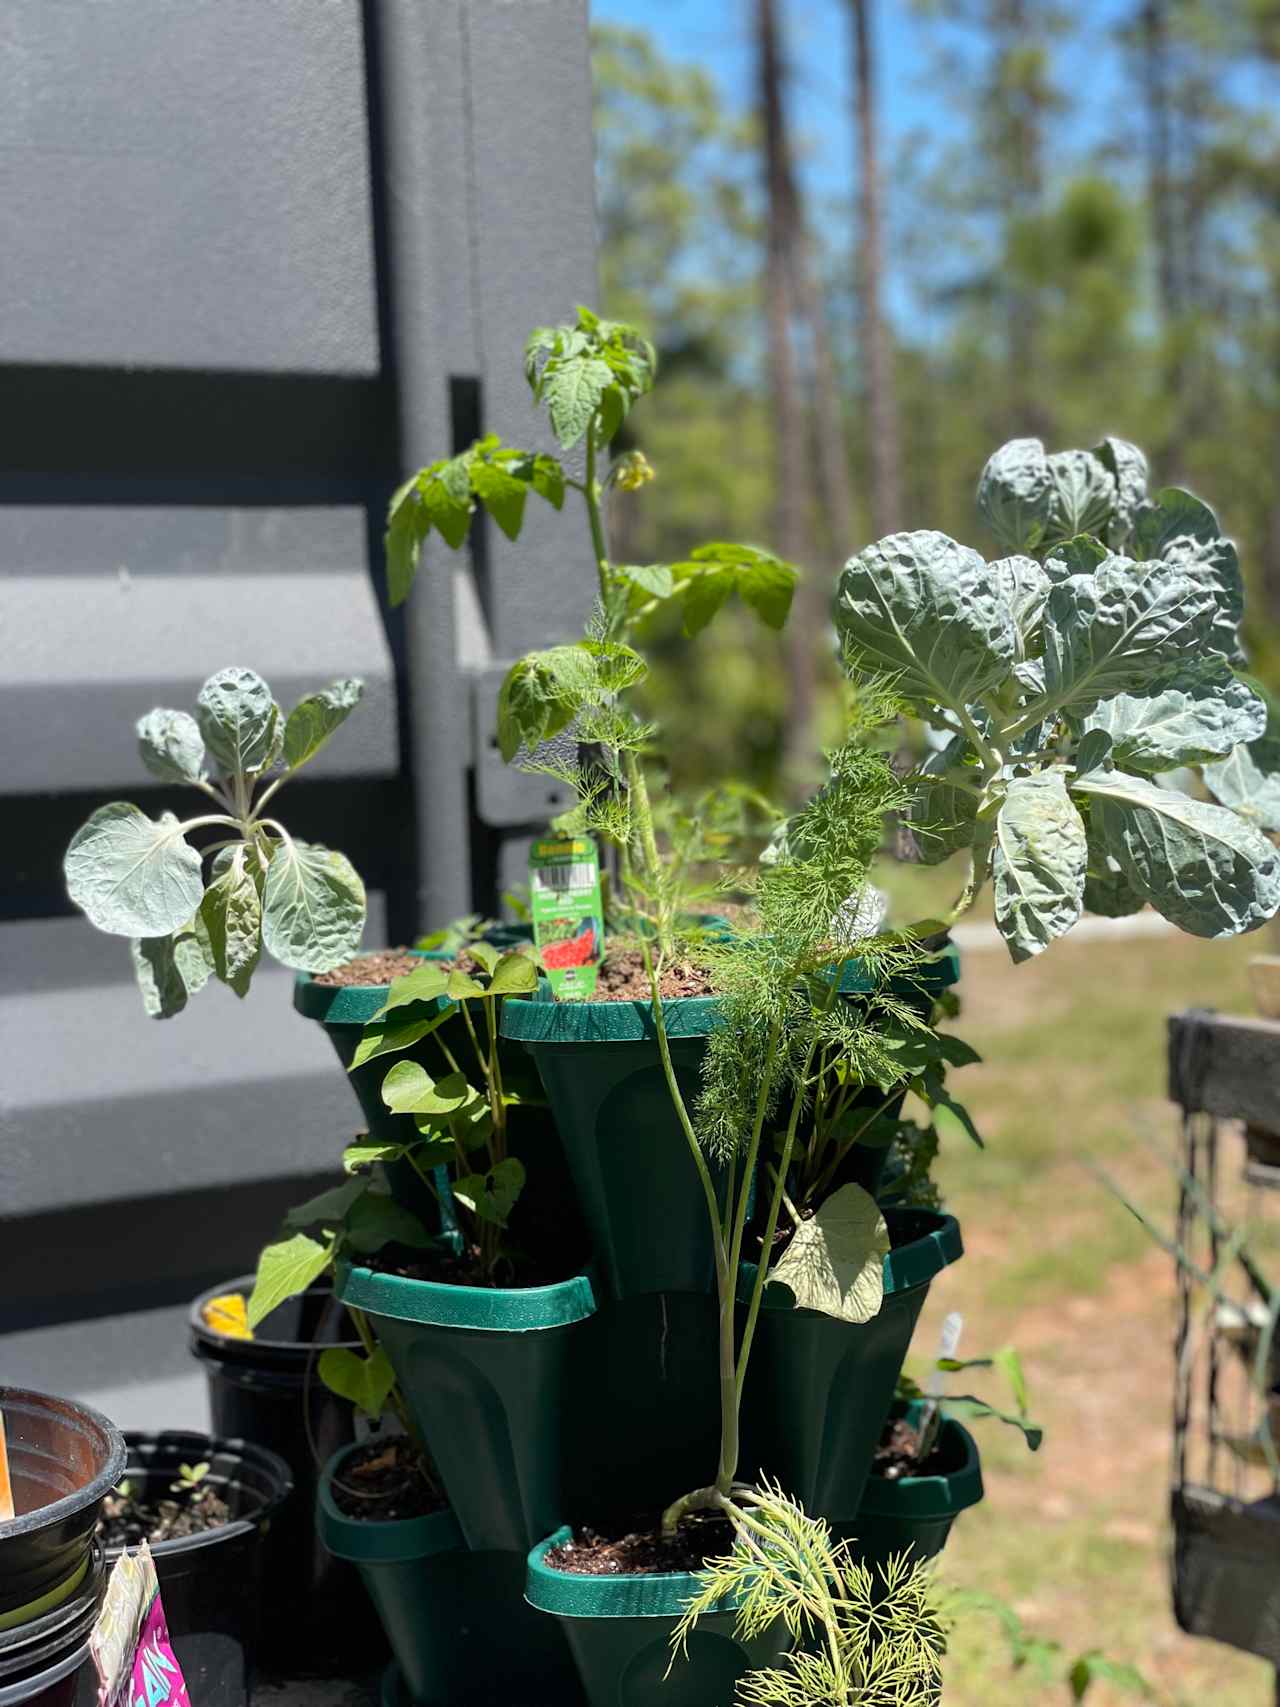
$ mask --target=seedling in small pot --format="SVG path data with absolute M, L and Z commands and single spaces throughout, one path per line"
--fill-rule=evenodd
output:
M 285 717 L 262 678 L 246 668 L 229 668 L 210 677 L 199 692 L 195 714 L 156 708 L 137 723 L 138 748 L 146 769 L 161 782 L 188 785 L 206 796 L 215 809 L 181 821 L 169 811 L 154 820 L 129 802 L 114 802 L 95 811 L 72 839 L 63 862 L 70 897 L 100 931 L 129 937 L 135 972 L 148 1014 L 170 1018 L 214 975 L 244 997 L 264 949 L 287 966 L 316 973 L 348 961 L 359 944 L 367 911 L 363 882 L 343 854 L 295 838 L 266 808 L 281 787 L 312 760 L 355 707 L 364 689 L 358 679 L 341 680 L 305 697 Z M 199 829 L 223 833 L 197 848 L 186 838 Z

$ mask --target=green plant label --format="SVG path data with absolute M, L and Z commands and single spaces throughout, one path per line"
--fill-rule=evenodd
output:
M 530 853 L 530 886 L 534 932 L 539 958 L 557 1000 L 588 1000 L 593 995 L 604 950 L 604 933 L 598 850 L 592 838 L 584 836 L 561 836 L 534 841 Z

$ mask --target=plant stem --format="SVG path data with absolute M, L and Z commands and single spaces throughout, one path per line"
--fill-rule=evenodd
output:
M 601 507 L 602 487 L 596 476 L 597 447 L 594 418 L 586 435 L 585 479 L 582 488 L 587 509 L 598 576 L 599 595 L 607 620 L 611 599 L 611 583 L 612 577 Z
M 662 867 L 656 840 L 651 803 L 642 766 L 636 753 L 628 751 L 624 756 L 627 784 L 640 843 L 646 879 L 651 893 L 657 897 L 657 928 L 660 956 L 665 960 L 674 950 L 673 922 L 662 879 Z

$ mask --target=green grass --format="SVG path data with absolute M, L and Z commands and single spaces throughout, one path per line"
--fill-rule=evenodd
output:
M 1271 1698 L 1270 1674 L 1261 1661 L 1177 1633 L 1169 1604 L 1166 1530 L 1173 1323 L 1172 1265 L 1081 1163 L 1095 1158 L 1168 1226 L 1175 1182 L 1152 1145 L 1173 1155 L 1178 1119 L 1164 1092 L 1167 1015 L 1192 1005 L 1250 1012 L 1245 967 L 1258 942 L 1205 943 L 1173 935 L 1120 942 L 1062 943 L 1028 966 L 1014 968 L 1000 949 L 966 955 L 961 988 L 965 1011 L 952 1027 L 983 1052 L 984 1063 L 955 1074 L 953 1089 L 971 1108 L 988 1143 L 983 1153 L 957 1140 L 939 1160 L 939 1181 L 964 1230 L 968 1256 L 936 1284 L 916 1337 L 914 1367 L 928 1357 L 944 1312 L 959 1308 L 966 1317 L 962 1351 L 972 1356 L 1010 1342 L 1019 1347 L 1031 1385 L 1031 1415 L 1047 1429 L 1044 1447 L 1032 1458 L 1015 1433 L 990 1422 L 976 1424 L 989 1496 L 960 1520 L 943 1560 L 949 1581 L 1002 1595 L 1036 1634 L 1060 1642 L 1069 1658 L 1094 1647 L 1144 1670 L 1169 1703 L 1248 1707 Z M 1013 1672 L 996 1624 L 975 1618 L 955 1635 L 944 1694 L 947 1707 L 1025 1707 L 1071 1700 L 1064 1682 L 1047 1686 L 1028 1670 Z M 1088 1696 L 1092 1707 L 1130 1700 L 1101 1683 Z

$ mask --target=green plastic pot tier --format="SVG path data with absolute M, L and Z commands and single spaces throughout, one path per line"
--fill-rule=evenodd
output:
M 571 1438 L 566 1429 L 577 1363 L 574 1347 L 596 1307 L 592 1284 L 584 1274 L 554 1285 L 520 1289 L 495 1289 L 417 1280 L 344 1264 L 338 1268 L 338 1297 L 377 1319 L 377 1336 L 393 1365 L 401 1392 L 435 1464 L 467 1545 L 473 1550 L 524 1554 L 563 1517 Z
M 657 1292 L 709 1292 L 715 1270 L 705 1198 L 666 1084 L 650 1005 L 644 1001 L 558 1003 L 545 986 L 531 999 L 508 998 L 502 1012 L 503 1036 L 523 1043 L 533 1056 L 555 1119 L 589 1237 L 608 1292 L 619 1299 Z M 679 998 L 664 1005 L 673 1067 L 684 1098 L 692 1102 L 699 1092 L 707 1036 L 715 1022 L 719 1004 L 715 998 Z
M 752 1475 L 769 1475 L 796 1497 L 809 1513 L 838 1525 L 857 1519 L 872 1460 L 919 1315 L 934 1277 L 963 1254 L 959 1225 L 951 1215 L 913 1210 L 888 1210 L 885 1214 L 893 1247 L 884 1259 L 884 1299 L 879 1313 L 867 1323 L 854 1324 L 796 1305 L 794 1296 L 783 1283 L 771 1282 L 765 1288 L 745 1385 L 743 1406 L 744 1466 Z M 755 1278 L 755 1265 L 743 1264 L 739 1279 L 739 1299 L 746 1304 Z
M 981 1502 L 984 1492 L 977 1444 L 971 1434 L 956 1419 L 945 1416 L 938 1434 L 936 1452 L 939 1468 L 932 1474 L 891 1479 L 871 1474 L 867 1479 L 855 1523 L 833 1525 L 835 1536 L 850 1539 L 857 1556 L 876 1571 L 894 1554 L 909 1554 L 913 1562 L 926 1562 L 942 1552 L 957 1514 Z M 895 1404 L 890 1414 L 917 1422 L 922 1409 L 921 1401 Z
M 748 1671 L 774 1662 L 790 1648 L 790 1637 L 781 1618 L 759 1637 L 745 1643 L 734 1634 L 734 1601 L 700 1619 L 688 1642 L 688 1658 L 672 1660 L 670 1638 L 686 1604 L 698 1587 L 691 1573 L 615 1577 L 578 1575 L 555 1570 L 545 1563 L 547 1552 L 572 1536 L 567 1526 L 559 1529 L 529 1553 L 525 1594 L 531 1605 L 550 1615 L 564 1630 L 588 1707 L 733 1707 L 737 1683 Z
M 530 999 L 508 998 L 502 1010 L 502 1036 L 523 1043 L 533 1056 L 555 1120 L 592 1247 L 608 1292 L 617 1299 L 662 1292 L 710 1292 L 715 1269 L 704 1195 L 665 1081 L 651 1008 L 647 1001 L 560 1003 L 545 986 Z M 699 1095 L 706 1039 L 716 1022 L 720 1004 L 714 996 L 672 999 L 664 1008 L 673 1066 L 683 1096 L 691 1105 Z M 895 981 L 893 990 L 928 1011 L 940 993 L 959 978 L 958 954 L 950 948 L 912 979 Z M 853 1000 L 875 987 L 862 961 L 849 960 L 841 968 L 840 993 Z M 882 1168 L 885 1154 L 860 1147 L 850 1166 Z
M 329 1459 L 317 1492 L 316 1523 L 322 1543 L 335 1556 L 353 1563 L 380 1617 L 394 1656 L 383 1693 L 399 1707 L 482 1707 L 540 1701 L 578 1707 L 581 1699 L 566 1641 L 554 1623 L 531 1610 L 524 1598 L 524 1563 L 522 1555 L 468 1551 L 455 1515 L 450 1510 L 400 1521 L 366 1521 L 345 1516 L 333 1497 L 333 1481 L 356 1448 L 350 1446 Z

